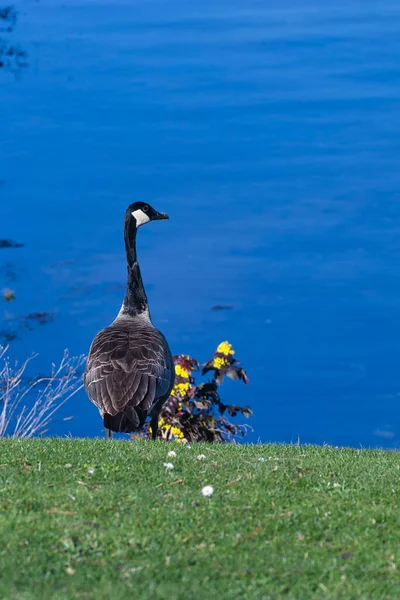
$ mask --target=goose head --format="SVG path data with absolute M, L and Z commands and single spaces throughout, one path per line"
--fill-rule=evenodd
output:
M 147 203 L 143 202 L 135 202 L 128 207 L 127 212 L 127 216 L 134 219 L 137 228 L 151 221 L 156 220 L 161 220 L 170 218 L 166 213 L 158 212 L 151 206 Z

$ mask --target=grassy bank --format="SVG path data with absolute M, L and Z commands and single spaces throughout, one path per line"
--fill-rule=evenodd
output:
M 0 440 L 1 564 L 0 599 L 57 599 L 78 598 L 227 599 L 373 599 L 400 598 L 399 497 L 400 457 L 398 453 L 287 446 L 182 446 L 157 442 L 110 442 L 106 440 Z M 212 485 L 215 493 L 207 499 L 200 493 L 204 485 Z M 167 458 L 167 451 L 174 449 L 178 456 Z M 162 463 L 172 462 L 175 469 L 167 470 Z M 203 452 L 205 460 L 196 458 Z

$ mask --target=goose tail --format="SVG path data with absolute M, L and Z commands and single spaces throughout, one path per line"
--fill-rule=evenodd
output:
M 107 413 L 105 413 L 103 418 L 104 422 L 104 427 L 109 430 L 116 432 L 127 433 L 135 432 L 143 426 L 143 422 L 141 422 L 145 420 L 145 414 L 143 420 L 134 407 L 130 407 L 123 412 L 113 416 Z

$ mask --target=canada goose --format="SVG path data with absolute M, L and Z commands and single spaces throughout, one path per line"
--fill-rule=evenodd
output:
M 114 321 L 95 336 L 90 349 L 84 376 L 84 383 L 89 398 L 97 407 L 103 419 L 109 438 L 112 431 L 130 433 L 142 428 L 148 415 L 151 415 L 152 438 L 156 440 L 159 414 L 173 387 L 175 378 L 175 369 L 170 349 L 164 335 L 152 324 L 147 299 L 136 254 L 136 234 L 139 227 L 153 220 L 168 219 L 168 215 L 156 211 L 148 204 L 141 202 L 135 202 L 126 209 L 124 224 L 124 235 L 128 272 L 126 293 L 119 313 Z

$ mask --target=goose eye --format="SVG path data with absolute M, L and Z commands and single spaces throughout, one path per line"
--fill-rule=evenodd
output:
M 146 205 L 141 209 L 145 212 L 148 212 L 149 208 L 149 207 L 150 206 Z

